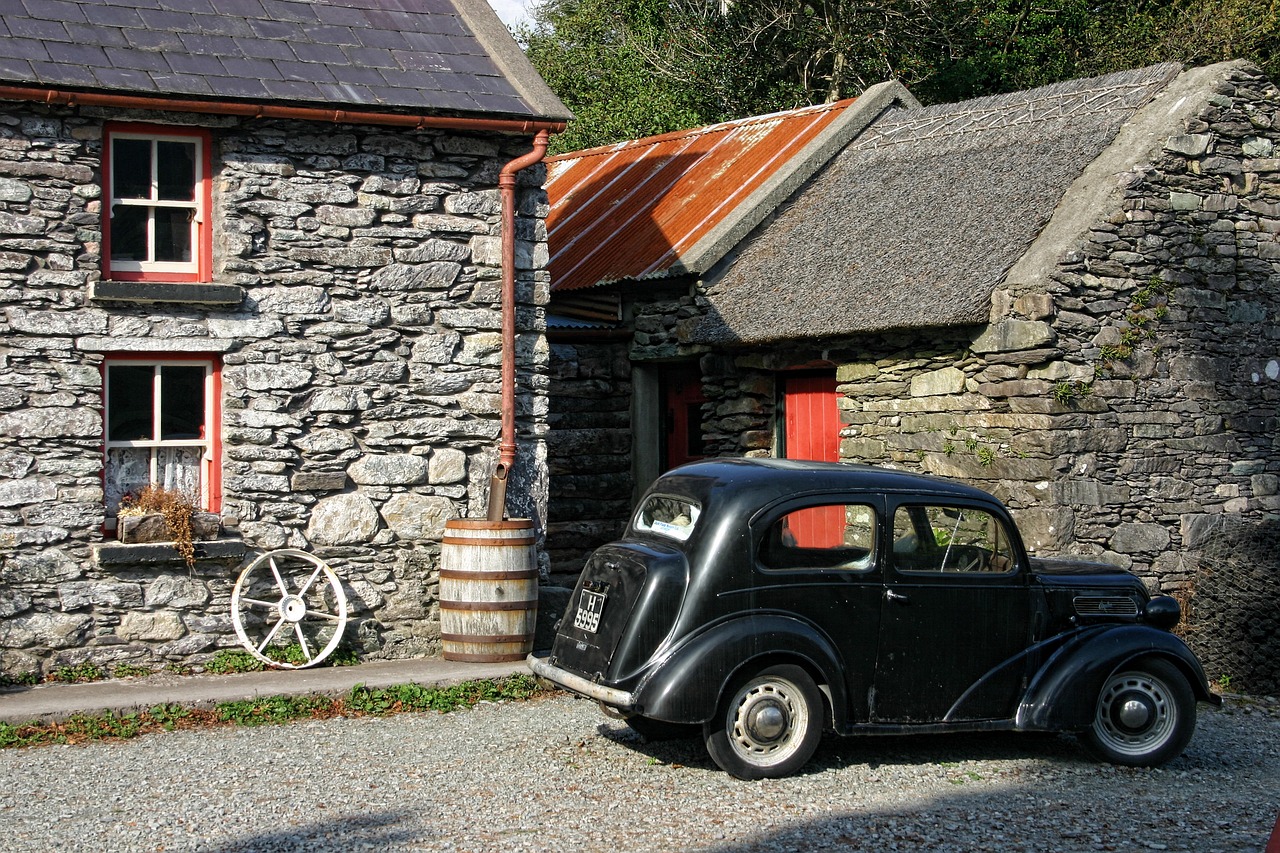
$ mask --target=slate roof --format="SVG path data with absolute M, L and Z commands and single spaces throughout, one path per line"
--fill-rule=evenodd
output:
M 1114 142 L 1122 125 L 1169 84 L 1181 69 L 1168 64 L 999 96 L 884 115 L 863 132 L 748 240 L 705 285 L 714 310 L 693 335 L 701 343 L 761 343 L 787 339 L 835 337 L 852 333 L 986 323 L 992 292 L 1037 237 L 1081 172 Z
M 570 115 L 528 63 L 517 45 L 483 0 L 0 0 L 0 83 L 170 98 L 267 101 L 384 111 L 562 120 Z

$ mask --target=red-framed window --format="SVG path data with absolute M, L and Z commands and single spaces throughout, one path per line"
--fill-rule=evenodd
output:
M 105 131 L 103 164 L 105 208 L 103 234 L 104 279 L 123 281 L 172 282 L 207 282 L 212 280 L 211 180 L 211 134 L 206 130 L 135 124 L 109 124 Z
M 114 355 L 104 362 L 104 486 L 108 524 L 112 525 L 122 497 L 137 493 L 146 485 L 157 485 L 184 493 L 204 510 L 219 512 L 221 500 L 220 454 L 220 361 L 213 356 Z

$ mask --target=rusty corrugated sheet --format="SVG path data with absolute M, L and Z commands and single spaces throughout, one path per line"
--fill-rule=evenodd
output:
M 849 101 L 741 120 L 636 140 L 548 158 L 548 191 L 551 209 L 547 222 L 553 289 L 560 291 L 578 289 L 612 281 L 662 276 L 701 239 L 729 217 L 750 194 L 781 171 L 854 101 Z

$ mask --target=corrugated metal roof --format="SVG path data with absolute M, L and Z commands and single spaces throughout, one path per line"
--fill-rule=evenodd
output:
M 619 280 L 658 277 L 684 271 L 680 261 L 709 233 L 732 216 L 744 200 L 780 172 L 855 101 L 851 100 L 751 118 L 549 157 L 547 190 L 552 211 L 547 221 L 553 289 L 561 292 Z

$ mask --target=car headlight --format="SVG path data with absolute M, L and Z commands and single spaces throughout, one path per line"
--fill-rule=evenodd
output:
M 1154 627 L 1166 630 L 1172 630 L 1178 623 L 1181 617 L 1180 604 L 1173 598 L 1166 595 L 1160 595 L 1150 599 L 1143 608 L 1143 620 Z

